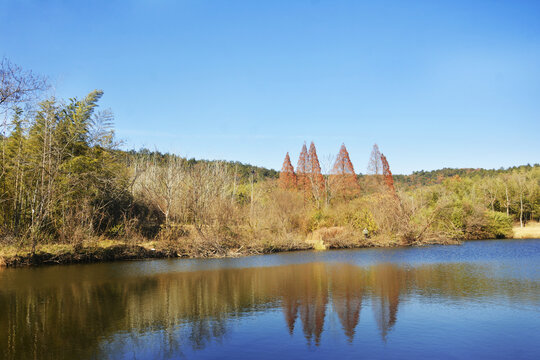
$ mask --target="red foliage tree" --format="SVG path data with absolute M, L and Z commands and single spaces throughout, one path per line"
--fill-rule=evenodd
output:
M 308 181 L 307 177 L 308 163 L 308 158 L 309 156 L 307 150 L 306 144 L 304 143 L 298 160 L 297 167 L 297 185 L 300 190 L 306 190 Z
M 337 192 L 343 195 L 351 195 L 359 190 L 359 186 L 352 162 L 351 161 L 347 149 L 343 143 L 340 150 L 333 167 L 332 172 L 331 182 L 336 191 Z
M 311 142 L 308 157 L 308 167 L 307 172 L 312 186 L 312 190 L 315 196 L 319 195 L 324 189 L 324 178 L 322 174 L 321 169 L 315 147 L 314 142 Z
M 381 160 L 383 169 L 383 174 L 384 180 L 389 189 L 395 194 L 395 191 L 393 177 L 391 172 L 389 166 L 388 162 L 384 154 L 381 154 Z
M 295 189 L 297 180 L 295 172 L 290 160 L 289 153 L 287 152 L 286 156 L 283 163 L 282 169 L 280 173 L 279 180 L 279 184 L 281 188 L 286 189 Z

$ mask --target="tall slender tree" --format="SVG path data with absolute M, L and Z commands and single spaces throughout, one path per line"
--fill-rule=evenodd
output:
M 290 160 L 289 154 L 287 151 L 283 164 L 282 169 L 280 173 L 279 182 L 280 187 L 284 189 L 295 189 L 297 181 L 295 172 Z
M 377 144 L 374 144 L 373 147 L 368 164 L 368 172 L 374 175 L 380 175 L 382 174 L 382 170 L 381 153 Z
M 336 192 L 342 195 L 351 195 L 355 193 L 359 190 L 359 186 L 353 165 L 349 157 L 349 154 L 344 144 L 342 144 L 331 173 L 331 181 L 330 181 Z
M 313 196 L 317 199 L 320 199 L 322 194 L 324 190 L 324 177 L 323 177 L 314 142 L 311 142 L 309 151 L 308 156 L 308 179 L 309 179 Z
M 297 185 L 300 190 L 306 191 L 308 182 L 307 176 L 308 172 L 308 165 L 309 157 L 307 149 L 306 144 L 304 143 L 301 150 L 298 161 L 297 166 Z
M 394 185 L 393 176 L 390 170 L 390 168 L 387 159 L 384 155 L 385 154 L 381 154 L 381 161 L 383 169 L 383 174 L 384 180 L 389 189 L 395 194 L 395 189 Z

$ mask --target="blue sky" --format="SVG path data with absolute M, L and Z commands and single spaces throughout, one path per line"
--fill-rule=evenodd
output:
M 447 167 L 495 168 L 540 162 L 540 1 L 344 1 L 338 0 L 236 1 L 200 0 L 78 1 L 0 0 L 0 54 L 24 67 L 49 76 L 57 97 L 81 97 L 97 87 L 105 92 L 101 105 L 114 111 L 117 134 L 127 149 L 144 147 L 173 152 L 187 157 L 234 160 L 279 169 L 288 150 L 295 165 L 303 141 L 314 141 L 324 166 L 344 141 L 357 171 L 365 172 L 371 148 L 375 141 L 388 158 L 394 174 Z

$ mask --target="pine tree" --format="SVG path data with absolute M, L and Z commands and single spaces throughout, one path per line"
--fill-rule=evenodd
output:
M 279 184 L 281 188 L 290 190 L 296 188 L 297 181 L 295 172 L 290 160 L 289 153 L 287 152 L 286 156 L 283 163 L 282 169 L 280 173 L 279 180 Z

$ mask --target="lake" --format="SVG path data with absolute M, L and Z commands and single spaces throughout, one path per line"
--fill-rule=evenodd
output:
M 308 251 L 230 259 L 177 259 L 11 269 L 0 269 L 0 359 L 152 359 L 156 358 L 203 359 L 353 359 L 361 358 L 540 359 L 540 240 L 468 241 L 461 246 L 437 246 L 410 248 L 343 250 L 319 252 Z

